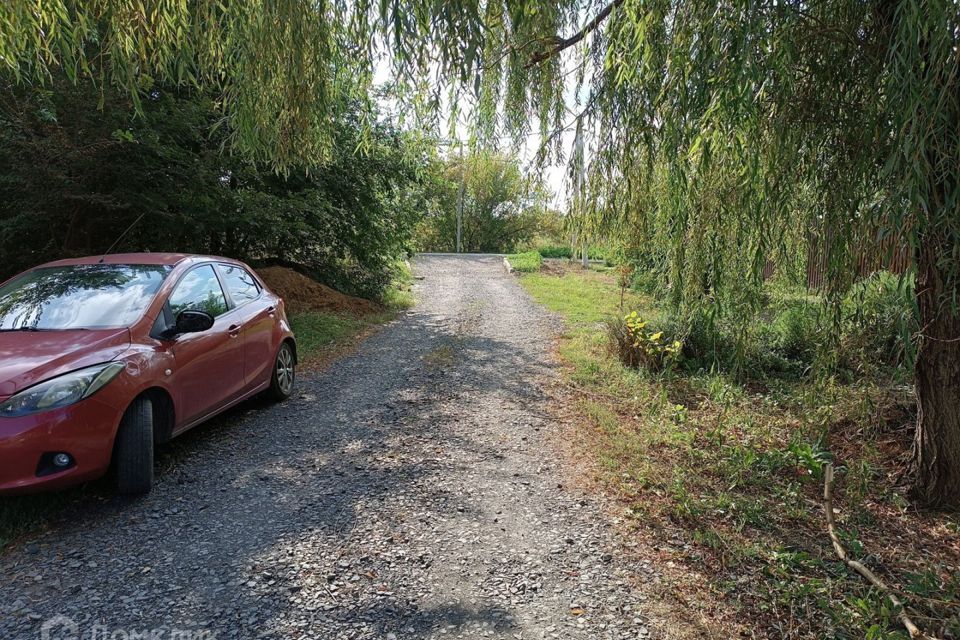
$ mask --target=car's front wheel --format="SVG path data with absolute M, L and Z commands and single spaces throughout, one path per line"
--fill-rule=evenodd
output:
M 288 341 L 281 344 L 276 358 L 271 379 L 270 387 L 267 392 L 267 396 L 274 401 L 283 401 L 292 395 L 296 374 L 295 370 L 296 360 L 292 347 Z
M 139 397 L 132 403 L 123 416 L 116 438 L 114 453 L 115 478 L 118 491 L 124 494 L 139 494 L 148 492 L 153 485 L 154 457 L 153 410 L 151 399 L 147 397 Z

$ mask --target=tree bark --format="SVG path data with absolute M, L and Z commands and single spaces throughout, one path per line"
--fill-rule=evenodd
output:
M 950 255 L 948 238 L 937 234 L 923 239 L 917 258 L 916 294 L 921 328 L 915 371 L 915 383 L 918 406 L 918 415 L 910 470 L 912 477 L 911 497 L 925 505 L 938 508 L 960 507 L 960 314 L 951 306 L 952 280 L 938 264 L 938 259 L 943 260 Z

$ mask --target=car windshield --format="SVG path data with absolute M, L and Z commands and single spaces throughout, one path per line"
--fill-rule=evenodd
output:
M 29 271 L 0 287 L 0 331 L 90 329 L 126 327 L 140 319 L 169 271 L 168 266 L 96 264 L 40 268 Z

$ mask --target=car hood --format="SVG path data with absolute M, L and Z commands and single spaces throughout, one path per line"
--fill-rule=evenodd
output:
M 115 359 L 130 346 L 130 334 L 127 328 L 114 329 L 45 331 L 22 331 L 0 332 L 0 397 L 10 396 L 34 384 L 69 371 Z

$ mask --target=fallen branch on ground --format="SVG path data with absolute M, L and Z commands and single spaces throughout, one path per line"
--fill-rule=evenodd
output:
M 849 557 L 836 531 L 833 506 L 834 468 L 829 462 L 825 467 L 824 488 L 824 508 L 828 533 L 838 556 L 847 566 L 858 573 L 873 585 L 882 591 L 897 609 L 899 619 L 908 632 L 911 638 L 920 638 L 926 640 L 938 640 L 921 631 L 907 614 L 905 605 L 882 580 L 867 567 L 860 562 Z

